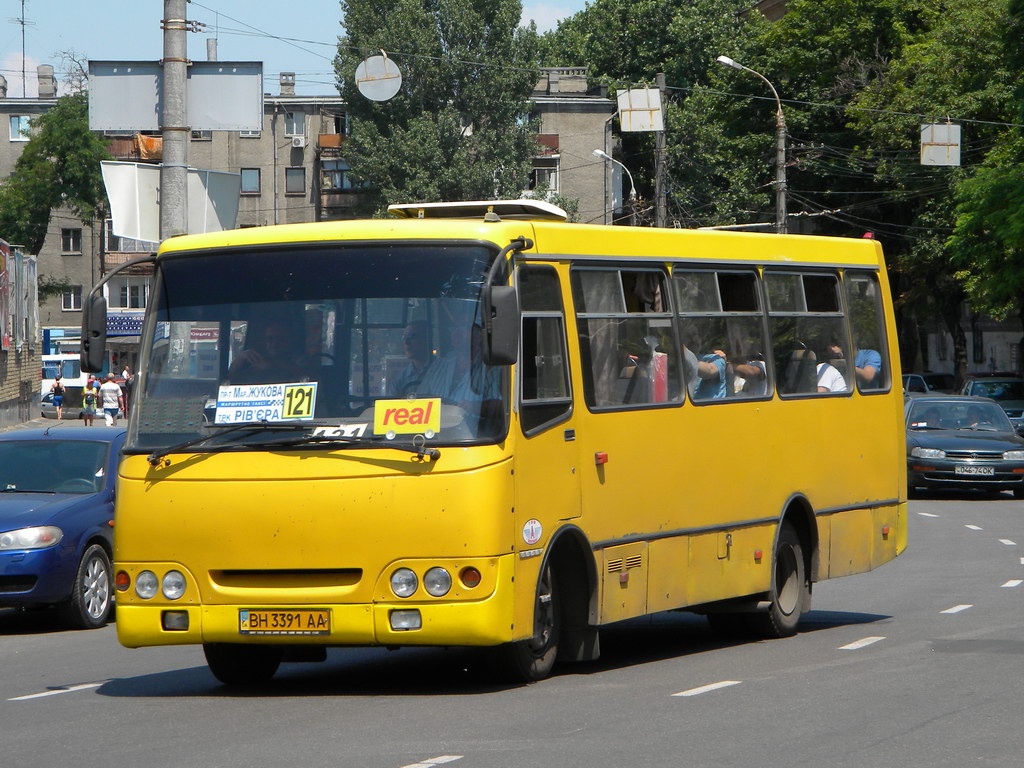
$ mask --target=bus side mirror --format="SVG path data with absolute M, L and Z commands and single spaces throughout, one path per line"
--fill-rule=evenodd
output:
M 488 365 L 509 365 L 515 363 L 518 357 L 520 320 L 517 290 L 511 286 L 494 285 L 490 287 L 485 306 L 487 325 L 484 341 L 483 360 Z
M 101 294 L 91 294 L 83 307 L 81 339 L 80 364 L 82 371 L 89 373 L 100 373 L 103 369 L 105 358 L 106 327 L 107 317 L 107 301 Z

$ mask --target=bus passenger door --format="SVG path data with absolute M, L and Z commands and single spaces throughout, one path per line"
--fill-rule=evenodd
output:
M 577 462 L 578 455 L 565 322 L 558 276 L 551 266 L 525 265 L 517 270 L 522 316 L 521 355 L 517 378 L 519 428 L 515 448 L 517 548 L 541 547 L 559 522 L 576 517 L 580 514 L 580 498 Z

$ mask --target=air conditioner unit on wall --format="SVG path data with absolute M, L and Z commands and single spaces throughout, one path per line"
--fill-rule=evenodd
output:
M 291 144 L 292 148 L 305 148 L 306 144 L 306 138 L 303 136 L 294 136 L 291 140 Z

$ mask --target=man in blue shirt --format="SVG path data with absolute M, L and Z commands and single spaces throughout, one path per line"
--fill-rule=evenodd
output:
M 861 388 L 877 388 L 881 386 L 882 359 L 878 351 L 864 348 L 857 351 L 854 363 L 857 378 Z
M 697 375 L 699 382 L 693 399 L 721 399 L 727 397 L 728 392 L 727 379 L 727 357 L 725 352 L 719 348 L 701 357 L 698 363 Z

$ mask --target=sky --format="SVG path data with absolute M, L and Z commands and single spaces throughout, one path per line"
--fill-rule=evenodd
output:
M 0 16 L 0 73 L 8 80 L 8 97 L 22 97 L 22 37 L 24 29 L 25 81 L 28 96 L 36 96 L 36 65 L 53 64 L 58 84 L 62 79 L 59 52 L 73 51 L 80 60 L 155 61 L 162 57 L 162 34 L 159 23 L 163 14 L 163 0 L 122 0 L 118 2 L 75 0 L 1 0 L 3 12 Z M 193 0 L 188 5 L 188 19 L 207 25 L 201 33 L 188 35 L 188 57 L 194 60 L 206 60 L 207 39 L 215 37 L 220 61 L 264 61 L 265 91 L 276 92 L 279 73 L 283 71 L 296 73 L 296 94 L 313 95 L 335 92 L 332 62 L 340 26 L 339 0 Z M 584 8 L 585 0 L 523 0 L 524 21 L 533 19 L 541 32 L 552 28 L 562 19 Z M 23 4 L 25 25 L 20 24 Z

